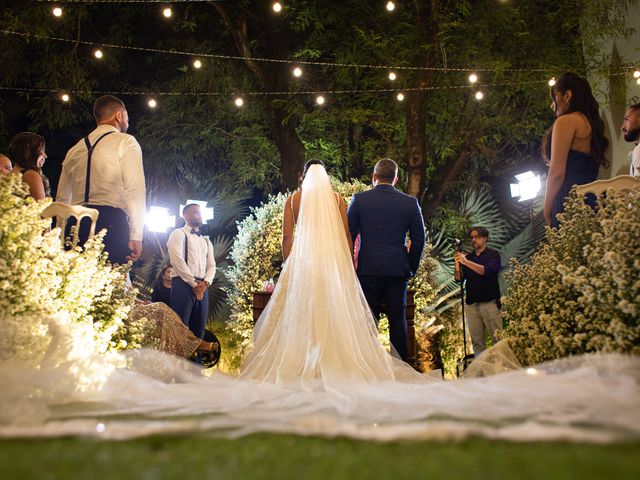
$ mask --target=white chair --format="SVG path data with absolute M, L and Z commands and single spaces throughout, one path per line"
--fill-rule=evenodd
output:
M 629 175 L 620 175 L 610 179 L 602 180 L 598 180 L 587 184 L 581 185 L 576 188 L 577 193 L 581 195 L 585 195 L 589 193 L 592 193 L 599 196 L 611 187 L 615 191 L 630 191 L 640 187 L 640 178 Z
M 65 228 L 69 217 L 76 217 L 76 225 L 79 226 L 82 219 L 88 216 L 91 220 L 91 225 L 88 238 L 93 238 L 99 213 L 96 209 L 89 208 L 79 205 L 70 205 L 58 202 L 54 202 L 45 208 L 41 215 L 44 218 L 49 218 L 56 217 L 56 224 L 61 230 L 60 236 L 63 243 L 65 242 Z M 78 232 L 78 228 L 75 228 L 71 242 L 71 246 L 74 247 L 79 243 Z

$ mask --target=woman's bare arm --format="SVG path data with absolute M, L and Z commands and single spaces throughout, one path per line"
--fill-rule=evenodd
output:
M 554 124 L 552 134 L 551 159 L 548 174 L 545 197 L 544 208 L 544 216 L 547 226 L 551 224 L 551 220 L 553 202 L 563 183 L 566 173 L 566 168 L 569 151 L 576 132 L 576 120 L 569 115 L 559 116 Z
M 45 198 L 45 194 L 43 181 L 41 175 L 36 172 L 37 171 L 29 170 L 24 172 L 22 176 L 24 182 L 29 186 L 30 196 L 37 200 L 41 200 Z
M 284 206 L 282 234 L 282 249 L 284 262 L 286 261 L 290 253 L 292 247 L 293 239 L 294 221 L 292 208 L 293 194 L 287 198 Z

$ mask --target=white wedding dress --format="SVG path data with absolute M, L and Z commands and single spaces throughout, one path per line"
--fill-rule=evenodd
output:
M 328 177 L 321 165 L 311 166 L 303 183 L 300 212 L 293 246 L 270 302 L 256 325 L 254 350 L 246 360 L 239 378 L 215 372 L 207 378 L 189 362 L 157 351 L 143 350 L 109 356 L 80 352 L 64 341 L 64 319 L 50 319 L 54 339 L 45 360 L 35 366 L 8 360 L 0 363 L 0 437 L 78 435 L 117 439 L 156 434 L 213 431 L 233 436 L 257 432 L 276 432 L 383 440 L 430 438 L 443 439 L 471 436 L 511 440 L 559 440 L 607 442 L 640 437 L 640 358 L 616 354 L 575 357 L 487 377 L 449 381 L 418 373 L 391 355 L 379 344 L 375 324 L 353 269 L 344 229 Z

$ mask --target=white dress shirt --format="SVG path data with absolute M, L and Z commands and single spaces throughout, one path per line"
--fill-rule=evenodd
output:
M 204 279 L 210 286 L 215 275 L 216 265 L 212 243 L 207 236 L 203 236 L 191 233 L 192 227 L 185 225 L 185 227 L 172 231 L 169 237 L 167 244 L 170 262 L 173 268 L 172 278 L 178 276 L 186 283 L 193 287 L 197 285 L 196 278 Z M 188 238 L 187 254 L 188 262 L 185 262 L 185 240 Z
M 88 204 L 116 207 L 124 210 L 130 220 L 130 240 L 142 240 L 143 234 L 145 210 L 145 182 L 143 170 L 141 147 L 133 136 L 120 132 L 112 125 L 101 125 L 89 134 L 89 140 L 92 145 L 105 133 L 113 132 L 102 139 L 97 145 L 92 155 L 90 181 L 90 194 Z M 65 158 L 59 182 L 56 201 L 74 205 L 84 204 L 88 151 L 83 139 L 70 149 Z
M 636 177 L 640 177 L 640 143 L 635 146 L 634 150 L 630 153 L 631 161 L 629 175 Z

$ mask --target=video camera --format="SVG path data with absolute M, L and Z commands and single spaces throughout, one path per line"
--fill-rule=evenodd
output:
M 461 252 L 464 251 L 463 246 L 463 241 L 460 239 L 456 238 L 452 238 L 451 240 L 450 238 L 450 243 L 454 249 Z

